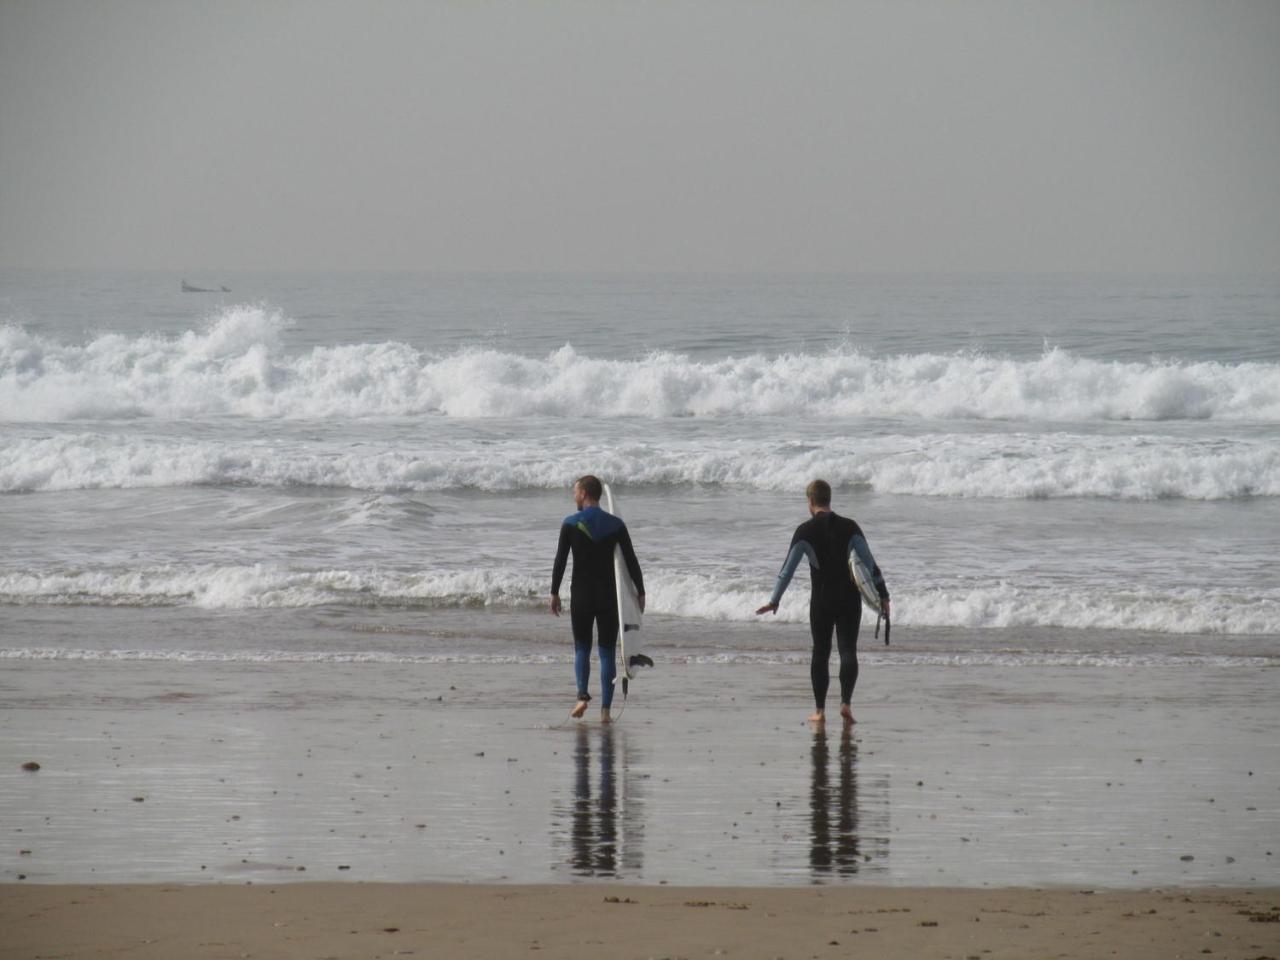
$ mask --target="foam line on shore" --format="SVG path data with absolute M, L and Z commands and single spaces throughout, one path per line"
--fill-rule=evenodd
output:
M 291 609 L 326 606 L 396 609 L 487 608 L 534 610 L 545 606 L 546 581 L 523 570 L 494 565 L 479 569 L 401 572 L 379 569 L 308 569 L 273 563 L 241 565 L 177 564 L 121 568 L 32 570 L 0 573 L 0 604 L 47 606 L 188 607 L 212 610 Z M 1280 592 L 1272 590 L 1246 595 L 1227 589 L 1153 589 L 1114 584 L 1105 589 L 1082 591 L 1077 584 L 1049 587 L 1002 582 L 984 586 L 922 586 L 900 581 L 895 584 L 894 621 L 898 625 L 997 629 L 1054 627 L 1082 630 L 1128 630 L 1172 634 L 1264 635 L 1280 633 Z M 757 621 L 754 611 L 768 583 L 657 568 L 646 577 L 650 612 L 692 620 L 727 622 Z M 802 600 L 783 603 L 775 619 L 795 623 L 807 622 L 807 606 Z

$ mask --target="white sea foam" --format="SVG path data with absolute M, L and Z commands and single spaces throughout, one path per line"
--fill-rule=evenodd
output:
M 792 490 L 800 478 L 820 473 L 836 484 L 901 495 L 982 498 L 1092 497 L 1141 500 L 1167 498 L 1218 500 L 1252 496 L 1280 496 L 1280 441 L 1065 434 L 954 434 L 831 438 L 819 449 L 785 440 L 768 443 L 730 439 L 675 440 L 578 446 L 580 459 L 599 465 L 615 482 L 630 485 L 721 484 L 761 490 Z M 399 491 L 562 489 L 567 479 L 558 446 L 538 437 L 480 443 L 464 440 L 417 449 L 366 442 L 356 448 L 314 441 L 255 442 L 158 438 L 87 433 L 59 434 L 0 442 L 0 492 L 220 485 L 332 487 L 382 492 Z
M 939 666 L 960 668 L 1033 666 L 1048 667 L 1121 668 L 1139 666 L 1252 667 L 1267 668 L 1277 665 L 1275 659 L 1263 656 L 1201 655 L 1142 652 L 1115 653 L 1019 651 L 967 651 L 953 652 L 888 650 L 872 645 L 858 648 L 859 661 L 893 666 Z M 672 657 L 675 662 L 726 664 L 771 664 L 808 665 L 811 659 L 811 653 L 735 652 Z
M 44 647 L 0 647 L 0 661 L 76 661 L 280 664 L 284 663 L 337 663 L 413 665 L 455 664 L 536 664 L 572 662 L 572 653 L 410 653 L 375 649 L 328 651 L 300 650 L 231 650 L 118 648 L 96 649 L 48 646 Z M 1254 656 L 1169 654 L 1156 652 L 1112 653 L 1015 651 L 907 652 L 871 647 L 858 651 L 861 661 L 891 666 L 994 667 L 1024 667 L 1130 668 L 1135 666 L 1228 667 L 1269 668 L 1275 665 L 1273 658 Z M 757 650 L 726 653 L 683 653 L 667 649 L 652 648 L 661 663 L 782 665 L 797 666 L 809 663 L 809 654 Z
M 152 606 L 190 605 L 210 609 L 294 608 L 335 604 L 360 606 L 387 605 L 430 606 L 530 605 L 545 592 L 545 584 L 536 578 L 481 568 L 472 570 L 414 574 L 381 573 L 376 571 L 304 570 L 266 563 L 249 565 L 168 565 L 126 570 L 78 570 L 43 572 L 16 572 L 0 574 L 0 602 L 59 605 Z
M 1225 590 L 1173 592 L 1113 585 L 1107 590 L 1051 589 L 1023 587 L 1006 583 L 989 586 L 946 589 L 913 587 L 894 583 L 893 623 L 908 626 L 984 629 L 1057 627 L 1070 629 L 1138 631 L 1173 634 L 1266 635 L 1280 633 L 1280 590 L 1247 596 Z M 761 585 L 750 583 L 728 583 L 713 577 L 659 575 L 645 580 L 654 611 L 709 620 L 750 620 L 761 599 Z M 808 604 L 803 598 L 785 597 L 776 618 L 797 623 L 808 623 Z M 869 613 L 867 624 L 875 624 Z
M 539 654 L 526 653 L 509 655 L 490 654 L 434 653 L 409 654 L 375 650 L 319 651 L 277 650 L 243 650 L 217 651 L 197 649 L 94 649 L 59 647 L 16 647 L 0 650 L 0 660 L 139 661 L 159 661 L 201 663 L 361 663 L 420 664 L 464 663 L 483 664 L 518 664 L 564 662 L 572 659 L 571 655 Z
M 539 608 L 545 600 L 546 581 L 518 570 L 494 567 L 464 571 L 415 572 L 298 569 L 276 564 L 247 565 L 173 565 L 124 570 L 114 569 L 0 573 L 0 603 L 27 605 L 190 606 L 212 609 L 290 608 L 326 605 L 409 607 L 449 606 Z M 1263 591 L 1246 595 L 1225 590 L 1165 591 L 1114 584 L 1105 589 L 1036 588 L 1001 582 L 993 586 L 940 588 L 895 584 L 894 621 L 897 625 L 980 629 L 1053 627 L 1090 630 L 1124 630 L 1171 634 L 1280 635 L 1280 591 Z M 656 570 L 646 576 L 649 612 L 690 619 L 718 621 L 752 621 L 768 584 Z M 787 597 L 775 619 L 796 623 L 808 622 L 804 598 Z
M 819 354 L 754 355 L 701 362 L 666 352 L 630 360 L 591 359 L 566 346 L 544 357 L 529 357 L 488 349 L 468 349 L 441 356 L 393 342 L 318 347 L 297 356 L 281 345 L 286 319 L 257 305 L 229 308 L 205 329 L 177 336 L 105 334 L 83 345 L 51 341 L 12 325 L 0 327 L 0 419 L 18 423 L 135 418 L 192 419 L 215 417 L 322 419 L 434 415 L 455 418 L 575 416 L 588 405 L 602 417 L 792 416 L 817 409 L 832 417 L 964 418 L 1069 422 L 1124 420 L 1179 420 L 1280 421 L 1280 365 L 1267 363 L 1097 361 L 1054 349 L 1031 361 L 967 353 L 875 356 L 844 348 Z

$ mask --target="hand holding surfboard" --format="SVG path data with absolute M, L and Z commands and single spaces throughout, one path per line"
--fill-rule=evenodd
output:
M 877 614 L 876 636 L 879 635 L 880 620 L 883 619 L 885 624 L 885 645 L 889 645 L 890 627 L 890 603 L 888 599 L 882 600 L 875 586 L 871 573 L 857 555 L 853 553 L 848 560 L 851 576 L 862 597 L 864 604 Z

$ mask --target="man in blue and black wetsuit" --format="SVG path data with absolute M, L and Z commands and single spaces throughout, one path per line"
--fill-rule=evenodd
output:
M 823 480 L 814 480 L 806 489 L 810 519 L 798 527 L 792 539 L 790 551 L 778 576 L 771 601 L 757 610 L 757 614 L 776 612 L 781 598 L 801 560 L 808 559 L 811 579 L 810 626 L 813 641 L 811 676 L 816 708 L 810 720 L 818 724 L 825 720 L 825 703 L 829 682 L 829 662 L 833 629 L 836 635 L 840 657 L 841 714 L 846 723 L 852 723 L 851 698 L 858 674 L 856 647 L 862 609 L 861 595 L 850 574 L 849 558 L 856 553 L 870 571 L 886 617 L 889 613 L 889 593 L 860 528 L 855 521 L 837 515 L 831 509 L 831 486 Z
M 593 475 L 585 475 L 575 482 L 572 496 L 579 511 L 566 517 L 561 527 L 558 546 L 553 568 L 550 607 L 552 613 L 559 616 L 561 609 L 559 590 L 570 552 L 573 557 L 573 572 L 570 591 L 570 615 L 575 648 L 575 672 L 577 683 L 577 701 L 570 715 L 577 719 L 585 714 L 590 697 L 588 687 L 594 624 L 596 629 L 601 669 L 602 704 L 601 721 L 609 722 L 616 668 L 615 651 L 619 626 L 614 561 L 615 547 L 621 546 L 627 568 L 637 589 L 640 608 L 644 610 L 645 596 L 641 570 L 626 526 L 621 519 L 600 509 L 599 502 L 603 492 L 601 481 Z

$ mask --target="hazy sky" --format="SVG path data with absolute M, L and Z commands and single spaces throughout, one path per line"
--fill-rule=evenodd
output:
M 1081 2 L 575 2 L 247 2 L 0 0 L 0 266 L 156 267 L 202 276 L 220 269 L 830 271 L 1273 271 L 1280 268 L 1280 2 Z

